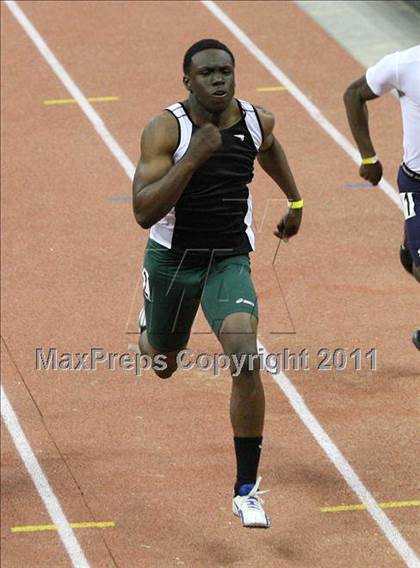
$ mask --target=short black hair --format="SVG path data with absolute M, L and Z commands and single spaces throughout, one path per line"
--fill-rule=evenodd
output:
M 192 57 L 197 53 L 204 50 L 209 49 L 219 49 L 224 51 L 228 53 L 232 60 L 234 66 L 235 64 L 235 59 L 230 49 L 226 45 L 219 41 L 214 39 L 202 39 L 192 45 L 186 52 L 184 56 L 183 67 L 184 74 L 188 74 L 190 68 Z

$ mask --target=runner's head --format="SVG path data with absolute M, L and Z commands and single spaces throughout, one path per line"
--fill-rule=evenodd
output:
M 211 112 L 221 112 L 228 107 L 234 95 L 235 84 L 234 73 L 235 60 L 233 54 L 227 46 L 217 40 L 211 39 L 204 39 L 195 43 L 186 51 L 183 64 L 184 76 L 183 82 L 187 89 L 205 109 Z

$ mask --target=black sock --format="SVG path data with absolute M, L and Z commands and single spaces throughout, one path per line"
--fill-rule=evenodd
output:
M 245 484 L 255 484 L 261 451 L 262 437 L 234 437 L 234 441 L 237 464 L 237 477 L 234 490 L 236 496 L 237 495 L 240 487 Z

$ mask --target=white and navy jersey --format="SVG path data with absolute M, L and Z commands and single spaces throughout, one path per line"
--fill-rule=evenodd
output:
M 366 81 L 373 92 L 379 96 L 388 92 L 394 88 L 398 90 L 400 97 L 400 103 L 402 115 L 403 127 L 404 163 L 413 171 L 420 173 L 420 44 L 409 49 L 391 54 L 384 57 L 375 65 L 369 68 L 366 73 Z
M 196 170 L 174 208 L 162 219 L 151 227 L 150 238 L 167 248 L 179 251 L 192 250 L 205 252 L 211 250 L 218 256 L 247 253 L 255 248 L 255 238 L 252 228 L 252 199 L 248 187 L 253 178 L 254 160 L 263 141 L 263 131 L 257 112 L 251 104 L 241 100 L 237 100 L 243 115 L 238 122 L 229 128 L 220 130 L 222 137 L 222 147 L 211 156 L 209 160 Z M 198 127 L 193 123 L 182 103 L 176 103 L 166 109 L 177 118 L 179 129 L 178 145 L 173 155 L 174 164 L 180 160 L 188 149 L 192 135 Z

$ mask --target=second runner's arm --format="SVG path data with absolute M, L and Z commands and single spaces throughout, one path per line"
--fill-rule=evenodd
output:
M 350 84 L 345 92 L 343 98 L 346 110 L 348 121 L 354 138 L 362 158 L 362 162 L 359 171 L 360 176 L 375 185 L 380 181 L 383 173 L 382 165 L 376 157 L 376 153 L 371 138 L 369 130 L 368 117 L 367 101 L 377 98 L 377 95 L 372 91 L 367 83 L 365 75 Z

